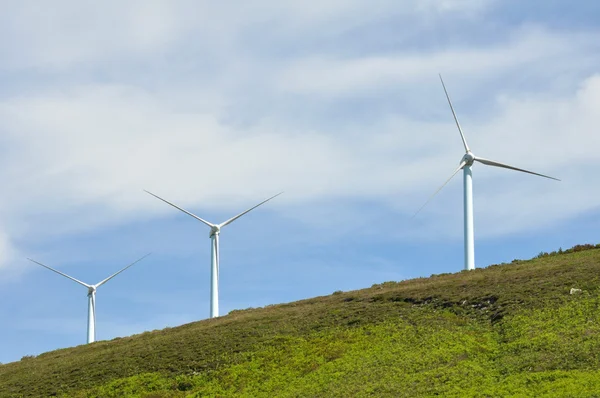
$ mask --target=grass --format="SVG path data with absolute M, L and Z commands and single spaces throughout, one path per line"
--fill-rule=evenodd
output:
M 0 366 L 0 397 L 257 397 L 389 397 L 434 396 L 458 397 L 551 396 L 600 397 L 600 248 L 585 245 L 554 253 L 541 253 L 537 258 L 470 271 L 375 285 L 370 288 L 257 309 L 234 311 L 226 316 L 153 332 L 50 352 Z M 571 295 L 570 288 L 582 289 L 582 293 Z

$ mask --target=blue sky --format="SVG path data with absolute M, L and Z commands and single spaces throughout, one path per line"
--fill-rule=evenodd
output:
M 146 188 L 213 222 L 222 221 L 282 190 L 284 194 L 224 228 L 221 236 L 220 313 L 367 287 L 372 284 L 462 270 L 462 181 L 459 174 L 415 219 L 411 215 L 454 170 L 464 152 L 436 73 L 442 72 L 470 145 L 477 155 L 562 178 L 561 183 L 476 164 L 474 171 L 476 265 L 481 267 L 587 242 L 598 242 L 600 119 L 600 5 L 584 1 L 419 0 L 393 1 L 324 0 L 307 7 L 305 2 L 260 0 L 255 2 L 141 1 L 55 1 L 52 6 L 1 1 L 0 29 L 0 180 L 4 188 L 0 203 L 0 363 L 84 343 L 87 311 L 85 288 L 25 260 L 29 256 L 89 283 L 95 283 L 150 251 L 152 255 L 97 290 L 97 339 L 109 339 L 208 318 L 210 241 L 207 227 L 141 191 Z

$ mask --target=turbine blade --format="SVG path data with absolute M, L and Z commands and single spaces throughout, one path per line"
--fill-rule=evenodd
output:
M 162 201 L 176 208 L 181 211 L 198 220 L 210 227 L 216 226 L 215 225 L 211 223 L 180 207 L 146 190 L 144 190 L 144 191 Z
M 28 260 L 44 267 L 67 278 L 86 287 L 90 287 L 91 286 L 70 276 L 57 270 L 50 267 L 41 263 L 30 258 L 27 258 Z
M 428 199 L 415 213 L 411 218 L 411 219 L 415 217 L 436 195 L 442 190 L 459 171 L 466 165 L 466 161 L 462 161 L 459 166 L 445 182 L 440 188 L 431 195 Z
M 135 264 L 139 262 L 150 255 L 152 253 L 149 253 L 145 255 L 127 266 L 119 271 L 113 274 L 107 278 L 103 280 L 94 286 L 97 288 L 127 269 Z
M 92 312 L 93 332 L 93 340 L 96 341 L 96 315 L 95 296 L 95 292 L 92 296 L 92 308 L 93 314 Z
M 446 95 L 447 100 L 451 109 L 452 113 L 460 134 L 465 148 L 466 152 L 469 152 L 470 150 L 463 132 L 458 120 L 454 109 L 450 98 L 443 80 L 441 74 L 439 74 L 440 79 L 444 90 Z
M 214 238 L 215 240 L 215 249 L 216 263 L 216 267 L 217 285 L 219 281 L 219 273 L 220 269 L 219 256 L 220 256 L 219 251 L 219 234 L 216 234 Z
M 479 157 L 475 157 L 475 161 L 477 161 L 485 165 L 497 167 L 509 169 L 522 172 L 531 174 L 558 181 L 562 181 L 561 180 L 553 177 L 534 172 L 518 168 L 508 165 L 487 159 Z
M 219 223 L 219 227 L 223 227 L 231 223 L 242 216 L 254 209 L 258 207 L 276 197 L 282 194 L 284 192 L 281 192 L 269 198 L 249 209 L 231 218 L 220 224 Z

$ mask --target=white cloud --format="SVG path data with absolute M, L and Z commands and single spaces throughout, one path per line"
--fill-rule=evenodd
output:
M 62 217 L 67 214 L 74 216 L 63 222 L 75 229 L 106 223 L 120 222 L 168 210 L 140 192 L 145 187 L 186 206 L 202 203 L 206 208 L 237 209 L 280 190 L 287 191 L 273 206 L 321 202 L 336 198 L 367 200 L 397 207 L 400 212 L 411 213 L 422 199 L 450 172 L 460 157 L 460 141 L 450 118 L 444 124 L 391 119 L 373 127 L 370 134 L 357 134 L 353 131 L 332 135 L 327 131 L 296 131 L 292 126 L 284 135 L 268 123 L 240 131 L 219 123 L 218 118 L 210 114 L 181 114 L 163 105 L 160 99 L 142 91 L 121 87 L 87 87 L 65 95 L 13 101 L 0 105 L 0 116 L 10 128 L 12 144 L 20 150 L 4 160 L 4 179 L 17 189 L 3 198 L 3 215 L 17 231 L 32 232 L 22 220 L 45 212 Z M 565 182 L 556 186 L 524 176 L 500 174 L 483 167 L 476 167 L 476 210 L 483 212 L 479 225 L 505 220 L 499 228 L 486 228 L 487 234 L 514 231 L 541 219 L 551 222 L 595 206 L 593 185 L 563 175 L 564 168 L 592 177 L 588 167 L 596 163 L 596 149 L 600 143 L 592 133 L 598 122 L 600 87 L 597 77 L 592 77 L 576 92 L 564 98 L 500 98 L 497 115 L 489 120 L 471 120 L 468 113 L 462 120 L 472 148 L 482 156 L 564 178 Z M 484 188 L 494 179 L 498 179 L 497 189 L 505 190 L 496 197 L 486 197 Z M 508 223 L 514 210 L 529 214 Z M 510 188 L 515 184 L 526 184 L 519 193 Z M 431 144 L 438 152 L 417 150 Z M 579 192 L 577 201 L 569 198 L 573 191 Z M 95 218 L 84 216 L 92 208 Z M 412 200 L 403 200 L 402 195 L 411 195 Z
M 550 68 L 556 75 L 589 57 L 598 33 L 563 33 L 540 28 L 516 28 L 491 45 L 466 43 L 452 46 L 346 56 L 310 47 L 304 36 L 337 37 L 357 26 L 396 16 L 404 20 L 439 17 L 444 13 L 477 15 L 492 7 L 494 1 L 412 1 L 401 7 L 388 0 L 373 2 L 329 0 L 307 8 L 304 3 L 267 1 L 232 5 L 190 2 L 77 3 L 63 2 L 51 9 L 10 4 L 0 49 L 7 60 L 5 68 L 73 71 L 73 80 L 61 76 L 61 89 L 54 87 L 53 78 L 36 75 L 43 83 L 0 100 L 0 120 L 6 154 L 0 161 L 0 177 L 11 189 L 0 198 L 0 215 L 11 237 L 35 236 L 32 220 L 55 220 L 53 233 L 111 225 L 170 211 L 141 192 L 143 187 L 187 206 L 203 204 L 206 208 L 235 210 L 281 190 L 287 191 L 272 207 L 292 206 L 302 215 L 300 207 L 318 203 L 328 206 L 336 199 L 383 204 L 402 214 L 411 214 L 460 159 L 460 144 L 435 77 L 439 70 L 450 78 L 461 118 L 473 147 L 487 157 L 561 176 L 561 165 L 580 175 L 590 175 L 588 169 L 595 161 L 596 139 L 590 138 L 597 122 L 598 86 L 594 78 L 584 82 L 585 69 L 569 78 L 561 95 L 542 87 L 535 92 L 489 91 L 492 109 L 476 117 L 461 105 L 464 87 L 498 75 L 512 77 L 542 73 L 541 81 L 551 86 L 554 79 L 542 74 Z M 498 224 L 497 219 L 512 220 L 514 207 L 528 215 L 485 230 L 490 235 L 522 229 L 542 218 L 550 223 L 594 206 L 589 186 L 579 182 L 569 188 L 580 193 L 576 201 L 568 201 L 568 194 L 562 191 L 543 203 L 561 208 L 548 216 L 549 208 L 535 204 L 555 191 L 539 182 L 533 182 L 526 200 L 510 189 L 521 178 L 477 169 L 476 212 L 494 208 L 493 216 L 478 217 L 478 225 Z M 435 85 L 436 98 L 426 98 L 427 109 L 416 117 L 402 110 L 380 113 L 375 121 L 355 118 L 351 109 L 346 110 L 342 126 L 331 120 L 295 124 L 294 110 L 312 107 L 325 114 L 334 102 L 381 92 L 380 102 L 393 90 L 408 98 L 425 98 Z M 425 235 L 455 234 L 445 218 L 430 220 L 428 215 L 450 214 L 433 204 L 423 216 Z M 298 54 L 283 56 L 250 45 L 256 32 L 263 41 L 273 36 L 281 41 L 276 48 L 305 47 Z M 252 123 L 232 123 L 238 108 L 262 103 L 269 104 L 250 111 Z M 485 182 L 497 177 L 501 195 L 485 198 Z M 139 64 L 146 58 L 161 59 L 157 69 Z M 91 74 L 77 75 L 84 63 L 96 71 Z M 198 65 L 211 62 L 214 56 L 220 60 L 207 71 Z M 547 156 L 531 155 L 528 148 L 542 148 Z M 179 70 L 186 76 L 199 75 L 193 82 L 182 81 Z M 572 138 L 566 145 L 561 137 L 567 130 Z M 574 94 L 575 81 L 585 86 Z
M 289 190 L 290 201 L 309 200 L 326 196 L 353 195 L 364 190 L 367 197 L 382 187 L 381 182 L 392 182 L 393 176 L 388 165 L 364 154 L 365 145 L 370 145 L 390 159 L 390 146 L 379 148 L 370 143 L 372 137 L 358 137 L 345 143 L 317 132 L 291 130 L 284 135 L 268 124 L 245 130 L 236 130 L 219 123 L 213 114 L 182 114 L 165 106 L 160 99 L 146 92 L 125 87 L 84 86 L 67 93 L 45 94 L 36 98 L 11 100 L 0 104 L 0 113 L 9 132 L 10 146 L 20 149 L 3 160 L 4 169 L 3 178 L 16 188 L 2 199 L 6 210 L 4 216 L 10 219 L 12 214 L 51 212 L 59 214 L 88 206 L 105 206 L 118 217 L 122 217 L 121 211 L 136 212 L 159 208 L 139 190 L 143 188 L 153 189 L 185 204 L 203 202 L 209 207 L 239 205 L 282 189 Z M 374 176 L 374 168 L 381 172 Z
M 493 0 L 412 0 L 403 3 L 402 8 L 393 0 L 378 0 L 367 2 L 360 0 L 327 0 L 308 6 L 302 1 L 263 1 L 217 3 L 209 1 L 171 0 L 136 0 L 125 2 L 111 0 L 103 2 L 60 0 L 51 4 L 3 2 L 3 12 L 0 18 L 2 33 L 0 40 L 0 53 L 4 61 L 0 67 L 10 69 L 29 68 L 58 71 L 84 66 L 117 69 L 119 64 L 131 62 L 137 58 L 186 58 L 185 52 L 191 49 L 199 50 L 205 57 L 241 55 L 239 45 L 249 36 L 258 32 L 265 40 L 270 33 L 273 37 L 298 38 L 309 35 L 325 37 L 338 34 L 382 18 L 396 17 L 424 18 L 453 12 L 455 17 L 480 12 L 493 4 Z M 173 49 L 180 51 L 173 55 Z
M 508 72 L 519 73 L 528 69 L 557 68 L 553 63 L 564 64 L 571 64 L 573 56 L 580 57 L 595 46 L 599 38 L 597 33 L 581 34 L 558 34 L 538 28 L 529 27 L 518 31 L 501 42 L 476 46 L 462 46 L 435 50 L 415 51 L 381 55 L 347 58 L 313 55 L 306 59 L 294 60 L 289 68 L 284 70 L 278 78 L 278 86 L 283 90 L 305 94 L 341 97 L 351 95 L 363 95 L 368 92 L 407 85 L 414 89 L 435 80 L 435 76 L 440 72 L 447 76 L 473 80 L 494 77 Z
M 36 2 L 22 3 L 4 2 L 1 20 L 4 39 L 0 39 L 0 52 L 5 60 L 3 68 L 24 68 L 39 67 L 60 70 L 85 62 L 103 62 L 109 59 L 125 55 L 144 55 L 151 51 L 163 49 L 175 39 L 179 28 L 172 8 L 167 1 L 130 1 L 126 3 L 119 2 L 67 1 L 62 0 L 47 4 Z
M 493 3 L 493 1 L 487 0 L 423 0 L 416 3 L 415 7 L 423 12 L 463 12 L 467 11 L 472 12 L 479 12 L 488 7 Z
M 15 250 L 9 237 L 4 231 L 0 231 L 0 269 L 7 267 L 10 263 L 15 257 Z

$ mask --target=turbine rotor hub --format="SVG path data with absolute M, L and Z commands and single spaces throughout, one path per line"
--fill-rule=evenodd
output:
M 96 287 L 92 286 L 90 287 L 88 287 L 88 296 L 89 296 L 93 295 L 96 291 Z
M 463 161 L 469 166 L 472 165 L 475 159 L 475 156 L 469 150 L 464 156 L 462 160 Z
M 210 231 L 208 236 L 212 238 L 214 235 L 218 235 L 220 232 L 220 227 L 218 226 L 213 226 Z

